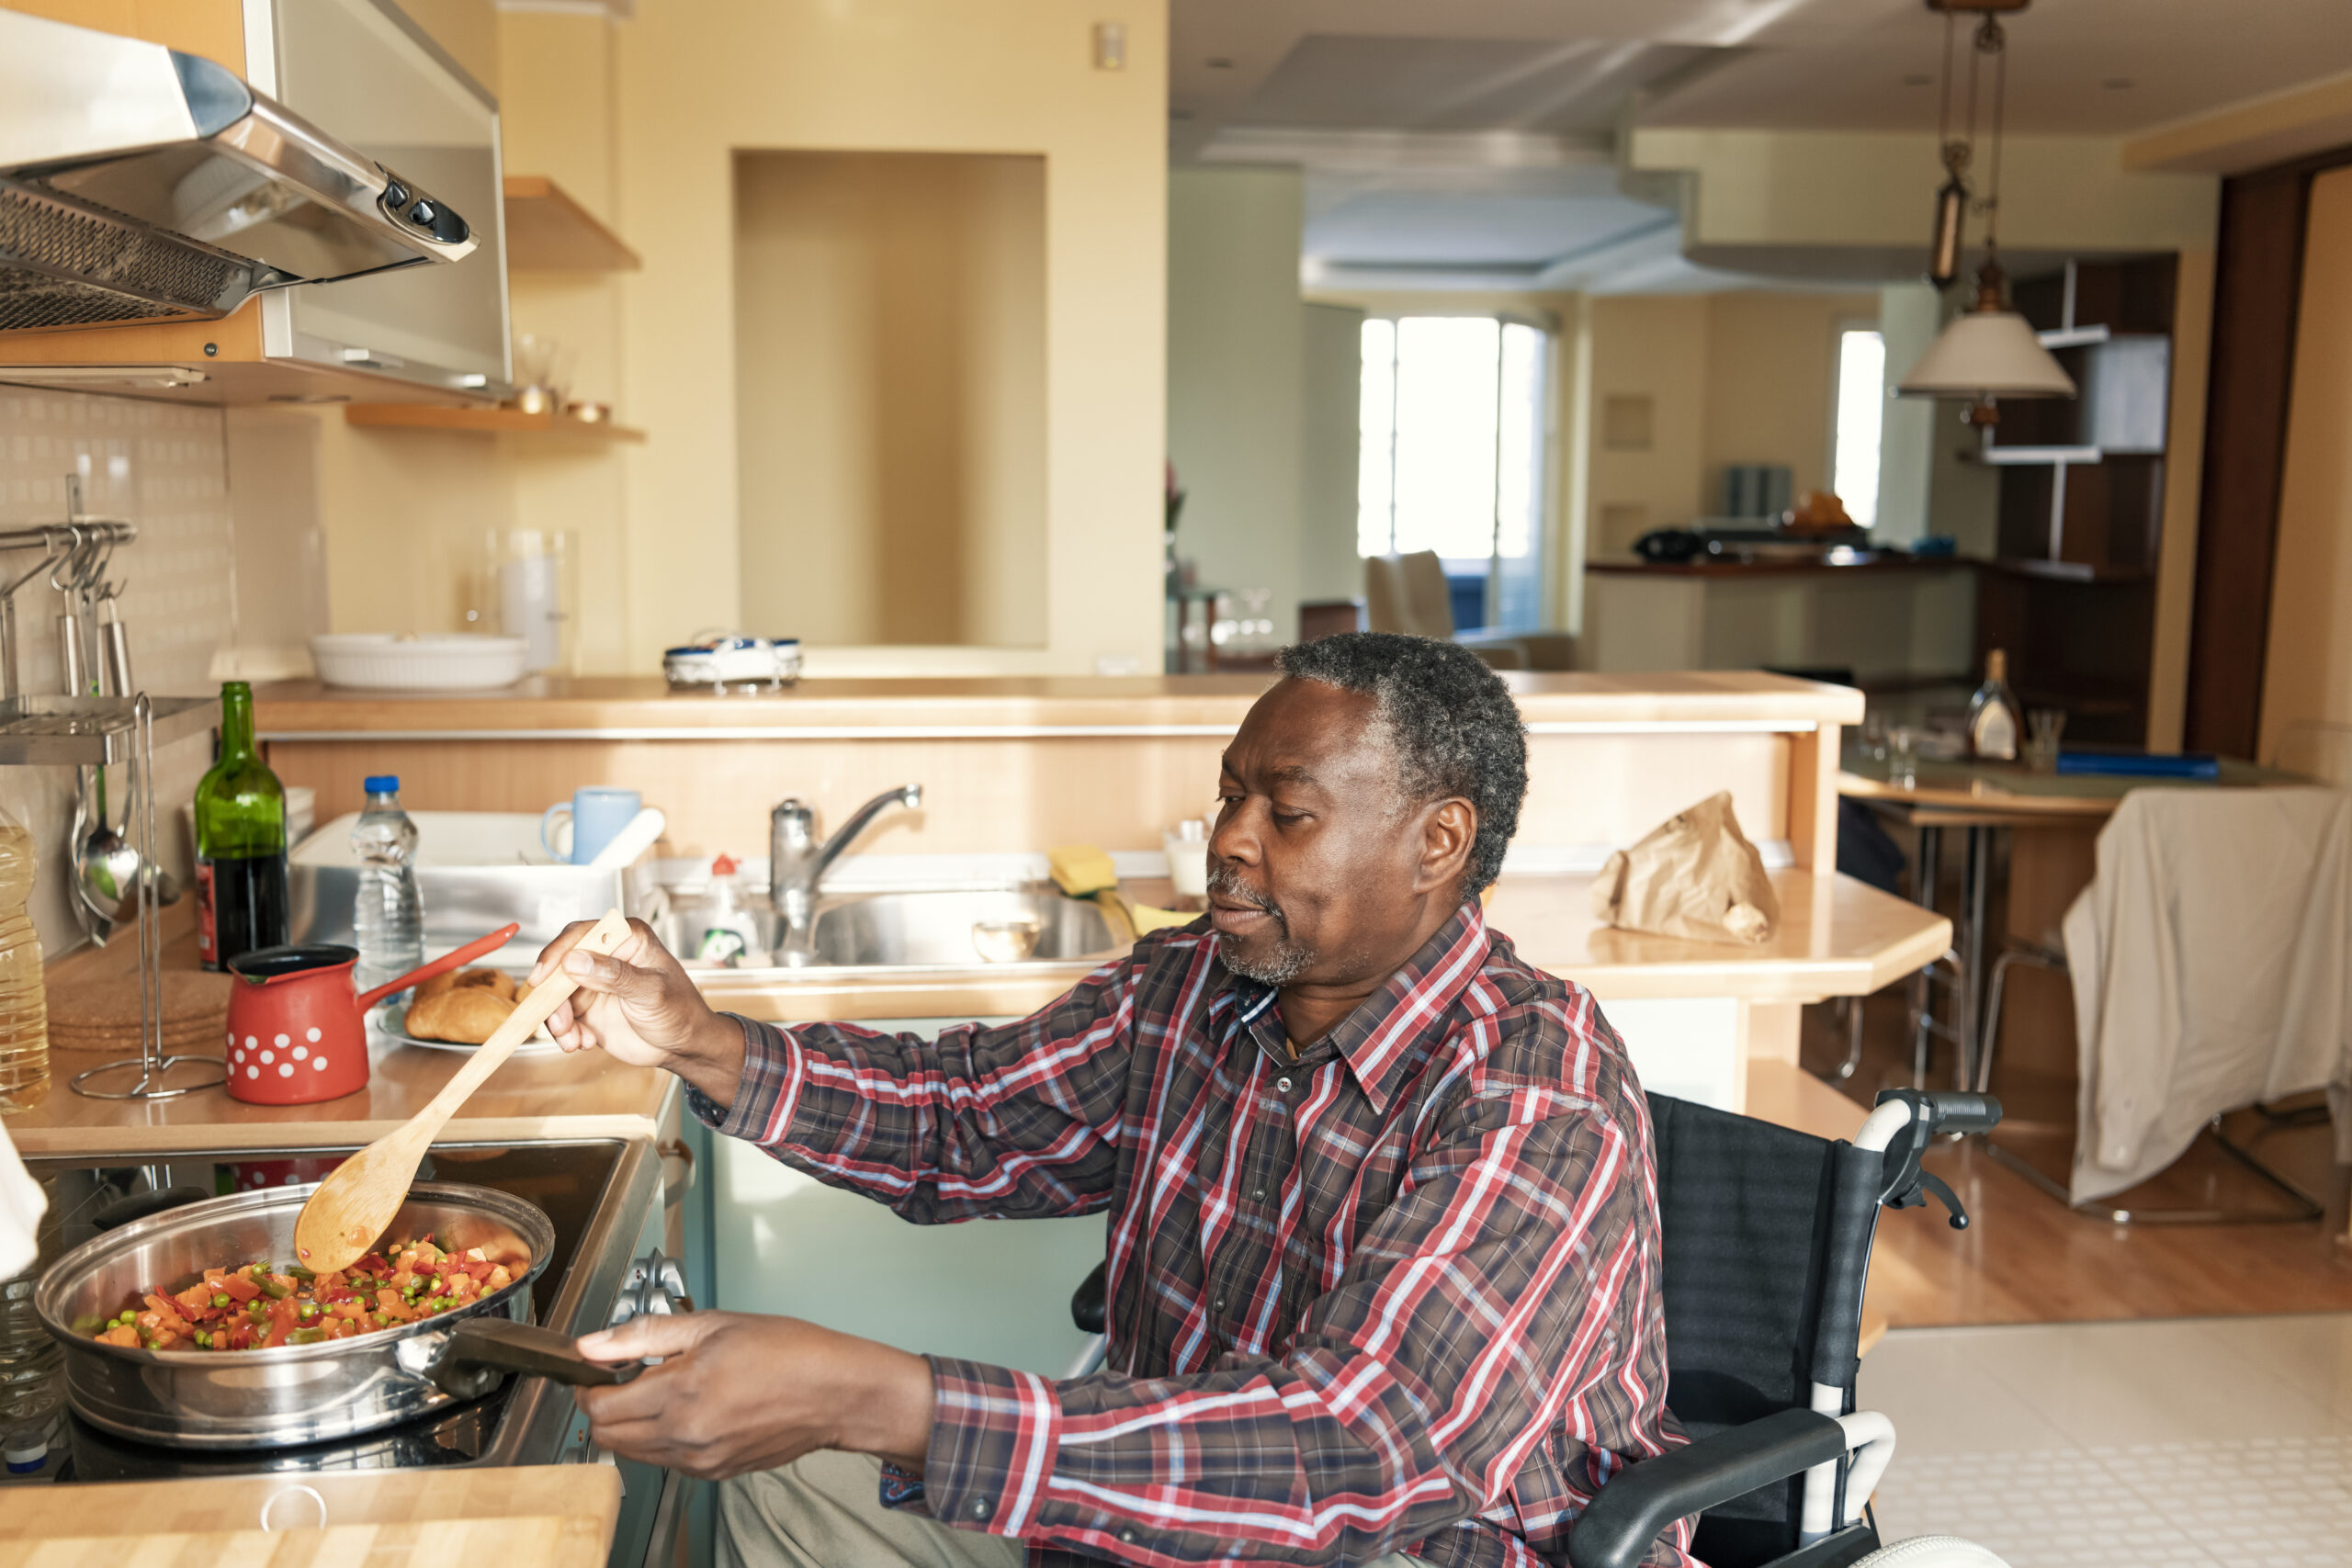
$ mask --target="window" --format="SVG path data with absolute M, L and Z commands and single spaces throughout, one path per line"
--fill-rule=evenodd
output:
M 1456 624 L 1529 628 L 1540 624 L 1545 494 L 1548 333 L 1536 326 L 1488 317 L 1410 316 L 1368 319 L 1363 324 L 1358 532 L 1360 556 L 1435 550 L 1469 604 L 1456 607 Z
M 1883 411 L 1886 399 L 1884 385 L 1885 351 L 1882 333 L 1874 329 L 1845 329 L 1838 333 L 1831 487 L 1855 524 L 1866 528 L 1874 525 L 1879 488 Z

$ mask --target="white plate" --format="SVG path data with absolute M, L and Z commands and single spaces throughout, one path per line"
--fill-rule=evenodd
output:
M 388 1002 L 379 1004 L 367 1014 L 367 1027 L 371 1039 L 381 1039 L 391 1044 L 465 1054 L 478 1050 L 480 1045 L 420 1038 L 405 1032 L 405 1004 Z M 561 1049 L 551 1039 L 534 1036 L 517 1046 L 514 1055 L 519 1055 L 558 1054 Z

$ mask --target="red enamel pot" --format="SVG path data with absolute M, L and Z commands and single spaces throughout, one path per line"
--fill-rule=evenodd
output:
M 353 976 L 358 955 L 356 949 L 340 944 L 301 944 L 254 950 L 229 962 L 228 968 L 240 983 L 232 987 L 228 1021 L 226 1088 L 232 1098 L 251 1103 L 273 1105 L 312 1103 L 342 1097 L 366 1089 L 369 1076 L 365 1021 L 367 1009 L 385 997 L 498 950 L 519 931 L 519 924 L 510 924 L 369 991 L 356 994 Z

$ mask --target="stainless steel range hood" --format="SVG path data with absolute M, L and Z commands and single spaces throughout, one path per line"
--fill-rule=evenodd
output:
M 466 257 L 476 244 L 468 221 L 431 194 L 327 135 L 214 62 L 152 44 L 0 9 L 0 331 L 223 317 L 254 292 Z

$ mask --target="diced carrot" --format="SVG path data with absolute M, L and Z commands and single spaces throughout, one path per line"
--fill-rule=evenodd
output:
M 259 1286 L 243 1275 L 225 1274 L 217 1282 L 220 1292 L 228 1294 L 241 1304 L 250 1303 L 262 1293 Z
M 135 1328 L 128 1325 L 112 1327 L 98 1337 L 104 1342 L 129 1348 L 140 1348 L 140 1337 Z
M 215 1292 L 209 1283 L 198 1283 L 182 1292 L 172 1298 L 184 1313 L 204 1314 L 212 1310 L 211 1298 Z
M 387 1288 L 378 1292 L 378 1309 L 400 1321 L 414 1321 L 417 1314 L 402 1300 L 399 1291 Z

